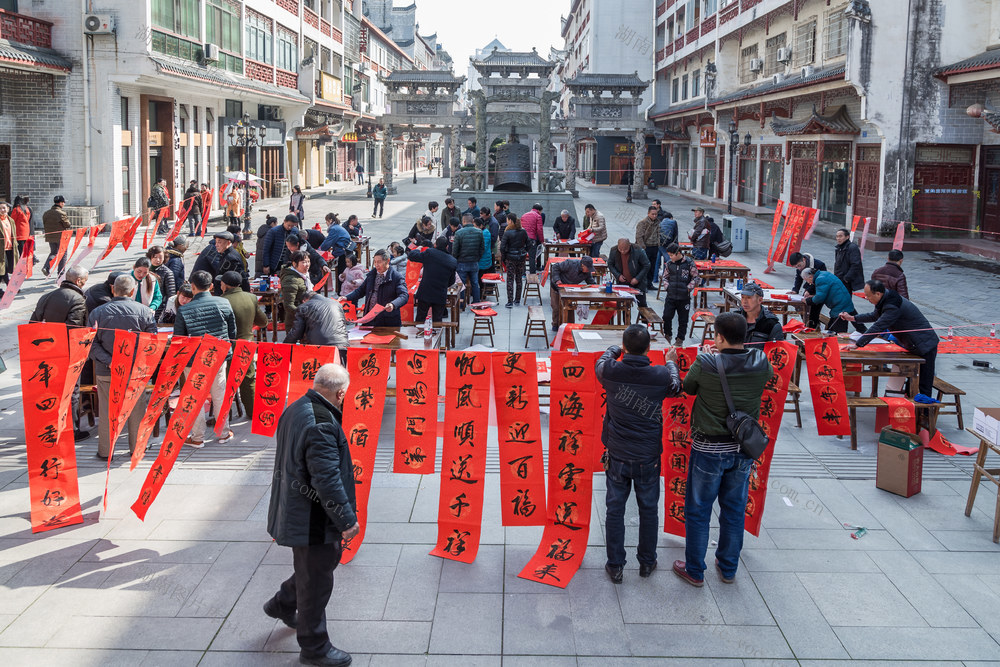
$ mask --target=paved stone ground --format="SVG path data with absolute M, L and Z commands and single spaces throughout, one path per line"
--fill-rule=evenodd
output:
M 963 517 L 971 461 L 926 453 L 924 492 L 907 500 L 875 489 L 873 417 L 861 416 L 861 449 L 852 453 L 848 441 L 816 436 L 807 391 L 803 395 L 804 428 L 786 417 L 778 442 L 761 537 L 747 537 L 737 584 L 728 587 L 709 575 L 704 589 L 692 589 L 669 573 L 669 563 L 683 554 L 683 540 L 660 535 L 660 570 L 644 581 L 630 562 L 624 584 L 614 587 L 604 575 L 603 474 L 595 477 L 594 522 L 583 567 L 565 591 L 516 578 L 540 541 L 541 528 L 502 528 L 499 523 L 495 444 L 490 449 L 482 545 L 475 564 L 456 564 L 427 555 L 436 537 L 438 477 L 393 475 L 387 472 L 396 405 L 387 403 L 365 544 L 354 562 L 339 569 L 329 613 L 331 637 L 361 665 L 689 665 L 823 664 L 851 660 L 874 664 L 1000 664 L 1000 547 L 990 542 L 994 491 L 984 485 L 971 518 Z M 246 420 L 237 420 L 235 442 L 184 453 L 144 523 L 129 512 L 145 471 L 129 472 L 125 456 L 112 463 L 109 510 L 98 519 L 105 470 L 94 457 L 96 437 L 78 446 L 85 524 L 36 536 L 30 534 L 15 329 L 51 283 L 38 277 L 27 282 L 23 297 L 0 323 L 0 348 L 9 370 L 0 377 L 0 656 L 9 664 L 269 665 L 294 663 L 297 649 L 293 632 L 263 615 L 259 607 L 290 571 L 290 550 L 272 544 L 264 529 L 274 444 L 251 434 Z M 905 264 L 915 299 L 936 326 L 999 321 L 996 266 L 966 257 L 912 252 Z M 385 220 L 365 223 L 375 247 L 403 237 L 430 198 L 443 202 L 445 180 L 422 178 L 416 186 L 401 178 L 399 195 L 387 201 Z M 976 405 L 995 405 L 996 370 L 971 367 L 972 356 L 940 356 L 938 374 L 968 391 L 966 418 Z M 608 216 L 612 237 L 631 235 L 646 203 L 625 204 L 623 189 L 584 187 L 578 207 L 591 200 Z M 340 193 L 306 202 L 310 223 L 327 211 L 368 213 L 363 189 L 342 186 Z M 499 309 L 497 348 L 522 349 L 525 308 Z M 739 258 L 760 274 L 771 222 L 754 221 L 751 230 L 751 251 Z M 824 228 L 804 246 L 832 261 L 832 235 Z M 689 229 L 690 203 L 675 195 L 661 197 Z M 973 444 L 944 416 L 941 430 L 958 443 Z M 637 543 L 637 517 L 633 507 L 627 516 L 627 545 Z M 774 285 L 790 284 L 792 271 L 785 266 L 766 279 Z M 865 538 L 853 541 L 843 522 L 868 527 Z M 101 268 L 126 266 L 125 254 L 116 250 Z M 267 201 L 261 207 L 283 212 L 283 202 Z M 458 345 L 467 346 L 470 326 L 464 326 Z M 882 262 L 869 255 L 867 272 Z

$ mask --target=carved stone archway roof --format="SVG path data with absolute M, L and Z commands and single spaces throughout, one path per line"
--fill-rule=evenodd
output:
M 460 83 L 464 81 L 464 77 L 457 77 L 453 75 L 451 71 L 441 70 L 401 69 L 396 69 L 382 79 L 387 83 Z
M 611 74 L 589 73 L 580 73 L 564 82 L 564 85 L 570 88 L 626 88 L 645 89 L 650 82 L 643 81 L 636 73 L 630 74 Z
M 855 135 L 860 134 L 860 129 L 850 117 L 846 105 L 842 105 L 833 113 L 825 116 L 818 114 L 814 106 L 811 116 L 801 121 L 771 120 L 771 128 L 777 136 L 799 135 L 832 134 L 845 135 Z

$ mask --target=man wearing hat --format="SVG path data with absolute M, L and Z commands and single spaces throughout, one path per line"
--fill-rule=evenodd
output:
M 222 275 L 228 272 L 235 272 L 241 276 L 241 287 L 245 292 L 250 293 L 251 289 L 248 278 L 247 268 L 243 258 L 234 245 L 235 237 L 229 231 L 219 231 L 214 234 L 215 248 L 219 258 L 217 271 L 213 276 L 213 280 L 221 295 L 221 291 L 218 287 L 221 281 Z
M 43 226 L 45 238 L 50 247 L 50 252 L 43 265 L 42 272 L 47 277 L 51 269 L 50 264 L 58 252 L 62 231 L 72 229 L 67 215 L 63 209 L 65 205 L 65 198 L 61 195 L 57 195 L 51 208 L 43 214 Z M 61 272 L 65 265 L 66 256 L 64 253 L 56 272 Z
M 552 330 L 557 331 L 561 322 L 561 301 L 558 289 L 560 285 L 582 284 L 595 285 L 593 270 L 593 258 L 585 256 L 578 259 L 567 259 L 551 265 L 549 278 L 550 284 L 550 302 L 552 309 Z M 575 315 L 571 312 L 568 316 L 569 322 L 575 321 Z
M 689 238 L 693 244 L 692 253 L 693 260 L 704 260 L 708 258 L 712 232 L 711 225 L 702 207 L 696 207 L 691 209 L 695 216 L 693 229 L 689 233 Z
M 762 350 L 763 343 L 785 340 L 785 335 L 778 317 L 771 313 L 762 303 L 764 296 L 763 289 L 756 283 L 752 282 L 745 285 L 741 293 L 741 308 L 735 311 L 744 316 L 747 321 L 747 325 L 744 343 L 760 345 Z

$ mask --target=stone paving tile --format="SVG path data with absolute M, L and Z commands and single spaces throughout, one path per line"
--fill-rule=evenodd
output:
M 924 569 L 933 574 L 951 574 L 961 572 L 987 573 L 995 570 L 997 562 L 997 555 L 986 552 L 956 552 L 937 551 L 933 552 L 915 552 L 911 554 L 920 564 Z
M 848 654 L 807 591 L 794 573 L 754 573 L 752 577 L 780 629 L 782 635 L 797 658 L 847 658 Z
M 869 529 L 882 529 L 882 525 L 857 498 L 852 495 L 840 480 L 822 479 L 810 479 L 805 481 L 821 502 L 824 510 L 830 513 L 836 520 L 837 524 L 849 523 L 853 525 L 864 526 Z
M 776 625 L 775 621 L 751 576 L 745 572 L 738 572 L 735 582 L 729 585 L 721 581 L 716 573 L 710 573 L 705 579 L 706 585 L 711 592 L 725 624 L 732 626 Z
M 807 549 L 795 550 L 762 549 L 760 550 L 744 550 L 741 555 L 742 564 L 749 571 L 754 573 L 761 572 L 874 572 L 879 570 L 866 552 L 836 552 L 828 550 Z
M 798 578 L 831 626 L 896 627 L 924 626 L 926 622 L 883 574 L 851 573 L 799 573 Z
M 328 609 L 328 618 L 332 620 L 382 620 L 395 568 L 388 566 L 358 566 L 353 563 L 338 566 L 334 573 L 335 584 L 333 598 L 337 603 Z
M 272 538 L 267 534 L 265 522 L 228 520 L 163 520 L 150 534 L 150 538 L 167 540 L 176 539 L 208 538 L 229 541 L 244 541 L 271 542 Z
M 443 578 L 443 565 L 449 562 L 427 554 L 430 549 L 415 545 L 404 545 L 400 553 L 399 560 L 391 579 L 391 587 L 386 598 L 382 617 L 387 620 L 429 621 L 434 620 L 438 596 Z
M 944 547 L 923 525 L 900 505 L 895 496 L 869 486 L 852 489 L 848 484 L 848 488 L 855 497 L 879 522 L 900 546 L 908 551 L 923 550 L 939 550 Z
M 211 643 L 210 649 L 225 651 L 263 651 L 271 634 L 284 633 L 292 636 L 294 641 L 294 632 L 286 627 L 279 621 L 266 616 L 262 610 L 263 604 L 274 595 L 282 582 L 292 574 L 292 567 L 286 566 L 260 565 L 251 577 Z M 339 593 L 337 578 L 335 573 L 334 593 Z
M 799 548 L 816 549 L 827 549 L 835 551 L 858 551 L 897 550 L 902 548 L 886 530 L 871 530 L 860 540 L 852 539 L 850 530 L 844 528 L 824 529 L 780 529 L 770 528 L 769 535 L 779 549 L 795 549 Z
M 201 651 L 192 651 L 108 649 L 69 649 L 47 648 L 4 649 L 2 657 L 12 664 L 30 664 L 37 667 L 58 667 L 68 664 L 81 667 L 110 667 L 151 666 L 182 667 L 198 665 L 203 655 Z
M 680 658 L 658 657 L 653 658 L 639 657 L 599 657 L 580 656 L 576 663 L 581 667 L 648 667 L 654 665 L 668 667 L 684 667 L 690 665 L 696 667 L 742 667 L 744 661 L 737 659 L 715 658 Z M 766 664 L 774 664 L 774 660 L 768 660 Z
M 237 542 L 229 544 L 212 565 L 193 593 L 187 599 L 177 616 L 214 617 L 225 617 L 231 610 L 268 549 L 268 544 L 252 542 Z
M 873 552 L 870 557 L 898 590 L 932 627 L 968 627 L 976 623 L 951 594 L 949 590 L 940 584 L 935 577 L 922 568 L 910 554 L 903 552 Z
M 974 573 L 944 575 L 939 574 L 934 577 L 940 584 L 982 628 L 996 637 L 1000 635 L 1000 589 L 1000 576 L 994 574 L 996 568 L 992 572 L 980 574 Z M 999 652 L 996 657 L 1000 657 Z
M 756 627 L 752 633 L 740 628 L 718 625 L 684 625 L 626 624 L 626 630 L 632 654 L 638 656 L 664 656 L 732 658 L 789 658 L 793 656 L 788 644 L 777 627 Z
M 157 618 L 137 616 L 69 616 L 61 622 L 58 629 L 45 645 L 58 648 L 128 648 L 184 650 L 199 650 L 207 648 L 223 619 L 198 618 Z
M 513 656 L 505 655 L 502 659 L 502 663 L 503 667 L 576 667 L 578 664 L 578 658 L 574 656 Z M 602 664 L 610 664 L 606 662 Z
M 710 589 L 694 588 L 682 581 L 670 571 L 670 561 L 665 560 L 662 567 L 647 578 L 629 577 L 628 582 L 616 587 L 623 617 L 625 623 L 721 625 L 724 621 Z M 669 604 L 664 604 L 664 600 L 670 600 Z
M 871 659 L 920 660 L 991 660 L 1000 655 L 1000 644 L 979 628 L 895 628 L 888 632 L 881 628 L 850 627 L 833 629 L 852 658 Z
M 279 665 L 298 664 L 298 651 L 277 652 L 249 651 L 220 651 L 212 650 L 205 653 L 197 664 L 201 667 L 230 667 L 235 664 L 241 667 L 272 667 Z M 352 654 L 352 659 L 351 667 L 364 667 L 370 664 L 370 656 L 362 654 Z
M 1000 552 L 1000 544 L 992 542 L 992 527 L 986 528 L 979 527 L 970 529 L 950 530 L 932 530 L 931 534 L 949 551 L 959 551 L 966 552 L 977 551 Z M 960 515 L 953 525 L 957 527 L 962 527 L 966 517 Z
M 455 654 L 499 654 L 502 642 L 503 612 L 503 596 L 494 594 L 466 593 L 439 593 L 437 601 L 429 649 L 430 653 Z
M 214 563 L 227 546 L 227 542 L 215 541 L 110 540 L 104 539 L 98 541 L 88 553 L 79 560 L 83 562 L 124 563 L 150 559 L 165 563 Z
M 328 621 L 328 630 L 331 642 L 339 648 L 353 654 L 360 653 L 419 654 L 427 654 L 432 622 L 396 621 L 375 621 L 353 620 L 351 621 Z M 269 638 L 264 647 L 264 651 L 298 652 L 298 646 L 294 631 L 281 625 Z
M 440 583 L 437 587 L 438 591 L 444 593 L 503 593 L 505 547 L 501 545 L 482 545 L 475 561 L 469 564 L 446 560 L 441 561 Z

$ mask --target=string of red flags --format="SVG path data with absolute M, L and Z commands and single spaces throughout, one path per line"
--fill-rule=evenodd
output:
M 396 354 L 396 405 L 393 472 L 404 474 L 434 474 L 435 466 L 438 419 L 439 355 L 438 350 L 398 350 Z
M 57 269 L 68 249 L 70 240 L 73 234 L 73 229 L 61 230 L 59 244 L 57 252 L 50 265 L 53 269 Z M 58 270 L 50 271 L 50 275 L 55 278 L 57 283 L 60 282 L 62 275 Z
M 161 489 L 175 462 L 185 441 L 193 427 L 198 414 L 208 397 L 215 377 L 221 370 L 231 349 L 229 341 L 207 336 L 202 337 L 186 380 L 181 390 L 176 409 L 172 413 L 161 448 L 146 477 L 138 498 L 132 506 L 132 510 L 140 520 L 144 519 L 149 508 Z
M 486 453 L 489 390 L 491 366 L 488 354 L 450 351 L 446 354 L 445 412 L 438 520 L 438 534 L 435 548 L 429 553 L 443 558 L 468 563 L 473 562 L 478 552 L 481 537 Z
M 280 343 L 259 342 L 257 348 L 258 356 L 255 383 L 256 398 L 254 402 L 254 413 L 252 418 L 251 433 L 273 438 L 277 428 L 278 419 L 285 407 L 290 376 L 292 345 Z
M 180 234 L 183 224 L 193 207 L 195 199 L 193 197 L 182 201 L 176 212 L 176 219 L 173 227 L 164 241 L 165 245 L 169 243 Z
M 344 402 L 342 414 L 354 471 L 354 478 L 357 509 L 356 514 L 360 532 L 353 538 L 345 541 L 341 562 L 349 563 L 357 553 L 365 536 L 367 521 L 367 508 L 383 415 L 387 385 L 390 371 L 391 353 L 389 349 L 364 350 L 356 348 L 348 348 L 347 365 L 351 380 Z
M 236 341 L 227 377 L 226 388 L 222 403 L 217 410 L 217 415 L 227 415 L 241 385 L 249 372 L 253 363 L 257 345 L 255 341 L 241 340 Z M 216 419 L 215 434 L 221 437 L 225 420 Z
M 818 433 L 822 435 L 851 435 L 845 386 L 839 346 L 834 338 L 816 338 L 804 341 L 804 352 L 809 378 L 810 389 Z
M 494 392 L 499 442 L 501 521 L 504 526 L 544 525 L 546 515 L 545 476 L 543 459 L 536 358 L 534 352 L 516 353 L 492 352 Z
M 782 214 L 784 207 L 784 202 L 780 200 L 776 203 L 776 207 L 772 222 L 770 246 L 766 255 L 767 264 L 764 273 L 769 273 L 773 272 L 774 260 L 772 259 L 777 232 L 782 218 Z
M 316 374 L 321 366 L 330 363 L 339 363 L 339 349 L 333 346 L 320 346 L 299 344 L 291 346 L 291 354 L 290 375 L 286 403 L 289 404 L 301 397 L 312 387 Z
M 588 540 L 591 514 L 593 474 L 590 469 L 594 439 L 587 407 L 594 403 L 596 382 L 595 355 L 553 351 L 551 356 L 552 370 L 549 430 L 548 503 L 545 527 L 539 548 L 517 576 L 564 589 L 582 564 Z

